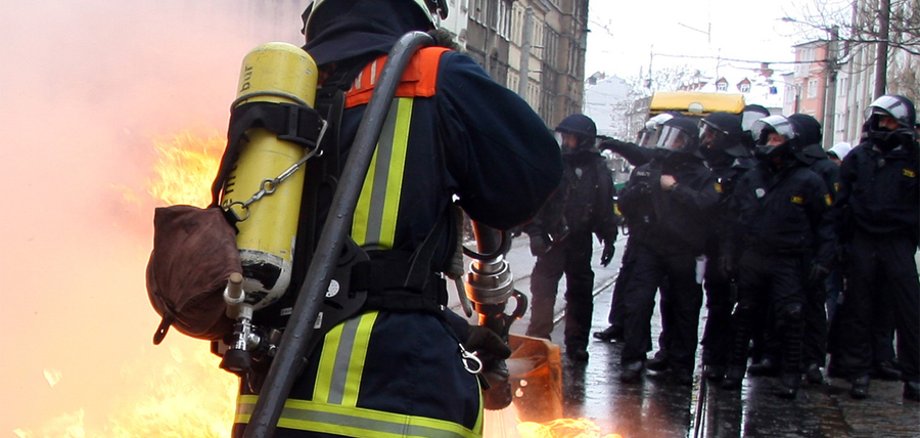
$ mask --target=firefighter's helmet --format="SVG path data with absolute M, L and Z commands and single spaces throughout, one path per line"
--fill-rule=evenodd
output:
M 398 0 L 401 1 L 410 1 L 418 6 L 433 27 L 437 27 L 440 19 L 446 19 L 448 15 L 448 9 L 447 0 Z M 326 4 L 333 0 L 313 0 L 306 8 L 302 14 L 303 26 L 302 32 L 309 40 L 311 19 L 316 11 Z

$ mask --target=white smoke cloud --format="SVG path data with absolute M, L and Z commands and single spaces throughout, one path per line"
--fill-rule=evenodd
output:
M 172 360 L 166 347 L 152 348 L 151 337 L 158 321 L 147 300 L 143 274 L 150 248 L 152 209 L 124 195 L 144 194 L 154 158 L 153 141 L 187 129 L 207 135 L 225 132 L 230 102 L 234 96 L 240 61 L 253 46 L 272 39 L 299 43 L 300 11 L 306 1 L 211 0 L 43 1 L 12 0 L 0 3 L 0 59 L 0 112 L 3 129 L 0 139 L 0 186 L 4 187 L 0 233 L 0 273 L 3 302 L 0 306 L 0 348 L 6 360 L 0 378 L 4 414 L 0 416 L 0 435 L 46 422 L 58 414 L 78 411 L 88 427 L 101 422 L 120 394 L 140 387 L 147 375 L 121 375 L 125 363 L 141 360 L 151 365 Z M 171 332 L 166 344 L 202 350 L 208 347 Z M 53 384 L 46 379 L 45 369 L 55 370 Z

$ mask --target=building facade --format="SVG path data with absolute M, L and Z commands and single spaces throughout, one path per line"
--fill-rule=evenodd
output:
M 493 78 L 521 95 L 546 122 L 548 126 L 554 126 L 569 114 L 581 111 L 584 97 L 584 68 L 587 34 L 588 0 L 452 0 L 457 4 L 450 14 L 464 14 L 468 17 L 466 30 L 454 30 L 468 54 L 478 61 Z

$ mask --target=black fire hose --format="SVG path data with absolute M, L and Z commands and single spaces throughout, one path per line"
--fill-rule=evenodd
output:
M 403 72 L 413 55 L 422 47 L 434 43 L 432 37 L 422 32 L 410 32 L 399 39 L 391 50 L 358 129 L 342 173 L 315 251 L 318 256 L 312 259 L 303 284 L 299 292 L 288 323 L 283 335 L 245 432 L 244 438 L 267 438 L 273 435 L 287 397 L 296 379 L 304 367 L 307 347 L 316 333 L 313 328 L 322 304 L 322 299 L 328 287 L 340 253 L 347 238 L 347 232 L 384 122 Z

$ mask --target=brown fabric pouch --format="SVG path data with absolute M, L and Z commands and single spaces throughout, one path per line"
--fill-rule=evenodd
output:
M 226 306 L 223 297 L 229 274 L 242 271 L 240 255 L 236 245 L 234 228 L 226 221 L 222 210 L 216 206 L 204 209 L 185 205 L 155 208 L 154 223 L 154 246 L 147 267 L 146 282 L 149 299 L 155 310 L 163 317 L 154 337 L 154 344 L 160 344 L 171 324 L 187 336 L 207 340 L 217 340 L 232 331 L 233 321 L 226 316 Z

